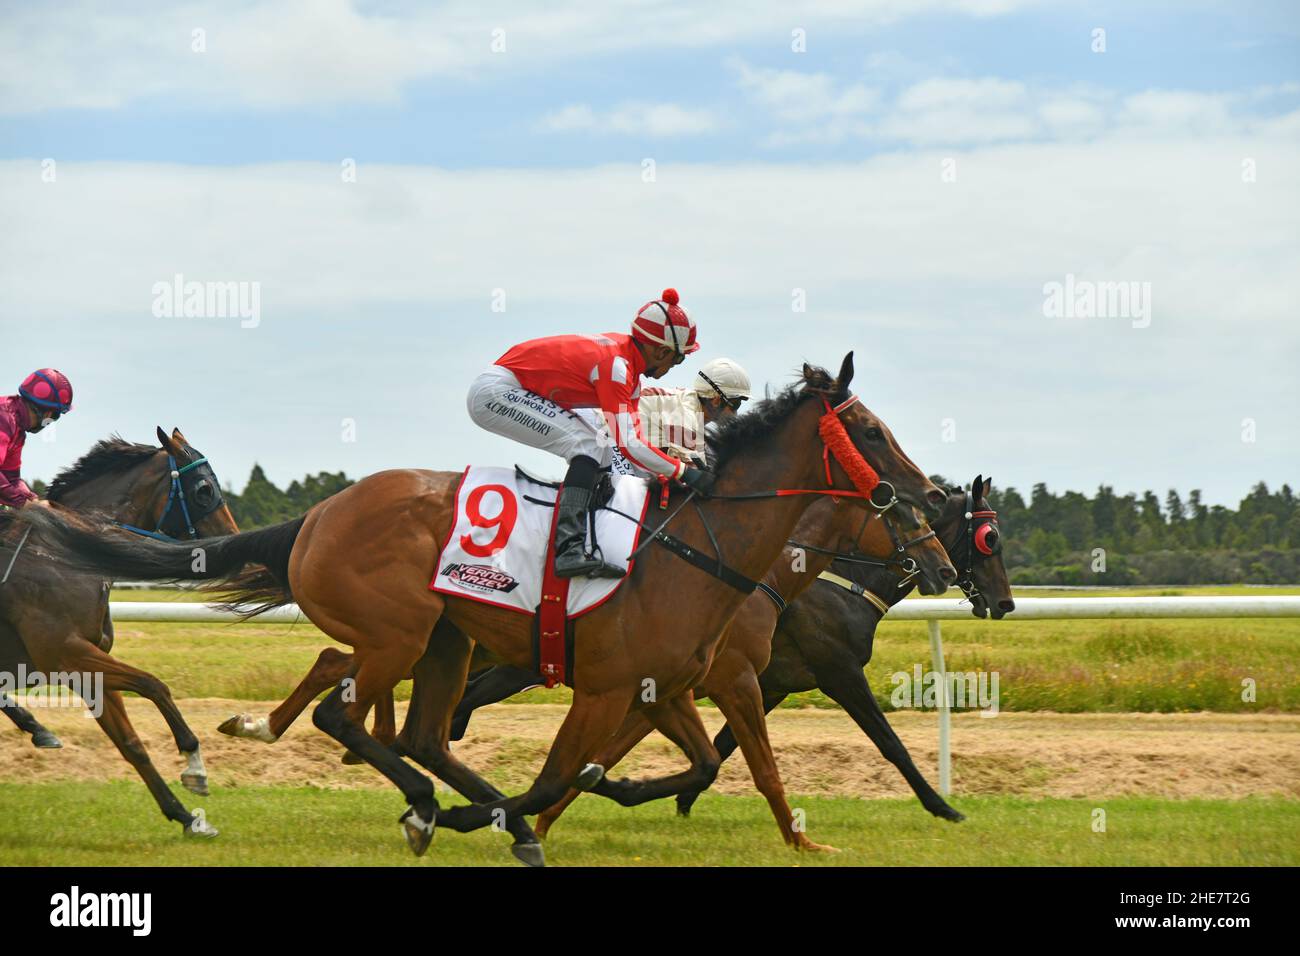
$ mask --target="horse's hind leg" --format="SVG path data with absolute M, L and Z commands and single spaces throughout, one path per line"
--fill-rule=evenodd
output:
M 179 751 L 187 760 L 187 766 L 181 777 L 182 786 L 201 796 L 208 795 L 207 777 L 198 739 L 185 721 L 166 684 L 156 677 L 107 654 L 94 644 L 78 639 L 65 644 L 60 659 L 60 666 L 68 670 L 102 676 L 104 692 L 130 691 L 148 700 L 155 705 L 169 727 Z
M 393 748 L 395 752 L 412 758 L 475 804 L 505 799 L 505 795 L 456 758 L 447 745 L 457 700 L 464 686 L 473 644 L 456 626 L 443 619 L 439 624 L 425 654 L 415 666 L 413 695 L 403 730 Z M 544 866 L 544 855 L 538 838 L 522 816 L 503 822 L 503 828 L 514 837 L 512 854 L 529 866 Z
M 708 788 L 716 778 L 720 760 L 696 707 L 692 693 L 688 691 L 644 709 L 641 713 L 653 726 L 681 748 L 690 761 L 690 769 L 666 777 L 643 780 L 603 780 L 592 788 L 592 792 L 612 799 L 624 806 L 632 806 L 690 790 Z
M 398 787 L 411 805 L 401 820 L 410 847 L 418 856 L 424 853 L 432 839 L 437 810 L 431 781 L 406 763 L 395 753 L 365 730 L 364 719 L 373 705 L 384 695 L 390 695 L 397 683 L 408 675 L 426 648 L 428 631 L 418 639 L 400 633 L 358 649 L 354 657 L 354 673 L 340 683 L 312 712 L 315 726 L 371 765 Z
M 574 691 L 573 702 L 551 747 L 542 770 L 528 791 L 520 795 L 484 803 L 450 808 L 439 812 L 438 822 L 460 832 L 466 832 L 496 823 L 508 823 L 517 817 L 538 813 L 561 799 L 571 786 L 581 786 L 582 778 L 602 768 L 588 763 L 620 725 L 631 706 L 627 688 L 619 687 L 604 693 L 593 693 L 580 687 Z
M 97 719 L 101 727 L 123 756 L 136 770 L 165 816 L 183 826 L 187 835 L 216 836 L 218 831 L 208 825 L 204 816 L 191 814 L 171 791 L 151 762 L 147 751 L 130 723 L 122 696 L 119 692 L 106 690 L 100 702 L 102 710 Z
M 593 759 L 595 763 L 605 768 L 612 769 L 642 740 L 655 729 L 642 712 L 631 712 L 626 716 L 622 725 L 611 740 Z M 562 799 L 538 815 L 535 828 L 538 835 L 544 838 L 562 813 L 583 791 L 571 788 Z
M 347 674 L 353 663 L 353 655 L 328 646 L 321 651 L 308 673 L 285 700 L 266 717 L 257 718 L 250 714 L 237 714 L 222 722 L 217 729 L 223 734 L 270 743 L 277 741 L 315 698 L 337 685 Z
M 2 691 L 0 691 L 0 711 L 16 725 L 19 730 L 30 735 L 34 746 L 44 749 L 54 749 L 61 748 L 62 744 L 58 737 L 38 722 L 32 713 L 19 705 Z

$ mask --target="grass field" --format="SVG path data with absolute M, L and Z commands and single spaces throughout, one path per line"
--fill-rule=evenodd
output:
M 999 671 L 1002 718 L 959 715 L 954 721 L 954 805 L 969 818 L 955 826 L 927 814 L 848 717 L 816 691 L 796 696 L 771 719 L 772 741 L 795 807 L 805 813 L 811 839 L 841 848 L 838 854 L 796 854 L 781 845 L 765 801 L 755 795 L 741 759 L 732 760 L 689 820 L 677 818 L 669 801 L 628 810 L 591 796 L 576 802 L 545 844 L 551 865 L 873 866 L 878 865 L 1300 865 L 1300 734 L 1292 714 L 1300 713 L 1299 622 L 1286 620 L 1014 621 L 967 620 L 943 623 L 949 669 Z M 274 748 L 215 735 L 215 723 L 239 709 L 263 713 L 294 686 L 329 640 L 311 625 L 121 624 L 114 654 L 165 679 L 198 732 L 212 772 L 213 794 L 200 800 L 172 785 L 188 806 L 200 806 L 222 834 L 214 842 L 181 838 L 91 721 L 65 711 L 48 715 L 67 745 L 64 751 L 35 751 L 12 732 L 0 738 L 0 865 L 516 865 L 503 834 L 439 832 L 427 857 L 417 860 L 407 850 L 396 821 L 404 807 L 400 796 L 367 768 L 341 767 L 338 748 L 303 720 Z M 564 709 L 569 692 L 532 691 L 479 716 L 459 754 L 508 792 L 518 792 L 534 776 Z M 928 638 L 921 622 L 886 622 L 880 629 L 868 676 L 887 707 L 891 673 L 929 664 Z M 927 777 L 935 780 L 934 715 L 908 710 L 890 718 Z M 181 766 L 160 719 L 144 701 L 131 700 L 129 710 L 165 778 L 174 782 Z M 667 741 L 651 738 L 615 774 L 656 775 L 680 768 L 680 756 Z M 1300 593 L 1300 589 L 1176 588 L 1122 590 L 1119 594 Z M 193 593 L 129 591 L 114 600 L 193 600 Z M 1256 703 L 1241 701 L 1241 680 L 1250 677 L 1259 688 Z M 717 710 L 704 711 L 711 732 L 722 722 Z M 1098 809 L 1105 811 L 1105 832 L 1093 831 Z M 1099 596 L 1107 592 L 1061 591 L 1063 597 Z
M 675 817 L 670 804 L 660 803 L 629 810 L 592 797 L 578 801 L 545 842 L 550 865 L 863 866 L 934 865 L 1180 865 L 1252 866 L 1300 864 L 1300 801 L 1270 798 L 1229 801 L 1126 798 L 1107 801 L 981 797 L 955 800 L 968 821 L 952 825 L 929 816 L 912 800 L 794 797 L 792 803 L 806 812 L 810 837 L 841 849 L 838 854 L 798 854 L 782 847 L 761 798 L 705 795 L 688 820 Z M 383 865 L 518 865 L 508 853 L 510 837 L 490 830 L 467 834 L 439 831 L 427 856 L 418 860 L 406 849 L 396 821 L 404 808 L 397 794 L 370 790 L 330 791 L 308 788 L 248 787 L 213 795 L 201 802 L 221 836 L 211 841 L 182 838 L 179 827 L 162 819 L 139 784 L 0 784 L 0 862 L 4 865 Z M 1106 812 L 1106 832 L 1093 832 L 1093 813 L 1099 807 Z
M 1300 619 L 1273 619 L 1016 621 L 1014 614 L 1002 621 L 945 621 L 942 628 L 949 670 L 999 672 L 1001 708 L 1008 711 L 1107 712 L 1300 712 L 1300 655 L 1296 655 Z M 120 624 L 117 655 L 166 679 L 177 697 L 282 698 L 298 683 L 322 647 L 333 643 L 307 622 L 295 625 Z M 910 670 L 917 662 L 929 668 L 930 650 L 924 622 L 886 622 L 877 631 L 875 656 L 867 672 L 882 706 L 890 710 L 891 673 Z M 1300 593 L 1300 588 L 1214 588 L 1135 589 L 1112 592 L 1058 592 L 1075 597 L 1111 594 L 1259 594 Z M 115 594 L 115 600 L 193 599 L 193 593 L 132 591 Z M 816 691 L 789 697 L 784 707 L 835 707 Z M 567 689 L 531 692 L 520 701 L 561 702 L 569 700 Z M 1242 680 L 1255 681 L 1256 700 L 1242 700 Z M 398 688 L 401 700 L 409 696 L 409 684 Z M 1034 597 L 1059 593 L 1034 591 Z

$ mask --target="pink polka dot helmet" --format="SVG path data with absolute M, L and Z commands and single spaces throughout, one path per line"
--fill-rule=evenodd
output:
M 19 394 L 33 404 L 43 409 L 49 409 L 59 415 L 66 413 L 72 409 L 73 388 L 65 375 L 53 368 L 44 368 L 34 372 L 25 379 L 19 389 Z

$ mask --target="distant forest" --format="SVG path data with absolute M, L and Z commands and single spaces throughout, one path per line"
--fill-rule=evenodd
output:
M 1076 492 L 1053 493 L 1042 483 L 1034 485 L 1027 499 L 1015 488 L 995 489 L 990 495 L 1003 534 L 1004 558 L 1014 584 L 1077 585 L 1300 584 L 1300 503 L 1287 483 L 1274 492 L 1260 481 L 1235 509 L 1203 504 L 1200 490 L 1189 490 L 1185 499 L 1175 490 L 1169 490 L 1162 501 L 1153 491 L 1121 495 L 1103 484 L 1092 497 Z M 353 483 L 343 472 L 310 475 L 281 491 L 256 464 L 242 493 L 225 492 L 231 510 L 242 529 L 257 528 L 296 517 L 315 504 Z M 931 478 L 945 487 L 957 484 L 937 475 Z

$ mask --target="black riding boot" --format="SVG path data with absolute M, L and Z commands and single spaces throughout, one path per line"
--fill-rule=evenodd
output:
M 571 462 L 560 497 L 555 536 L 555 572 L 558 577 L 565 578 L 584 576 L 600 578 L 620 578 L 626 576 L 626 570 L 607 563 L 597 554 L 586 553 L 586 534 L 593 491 L 598 473 L 596 462 L 587 456 L 578 456 Z

